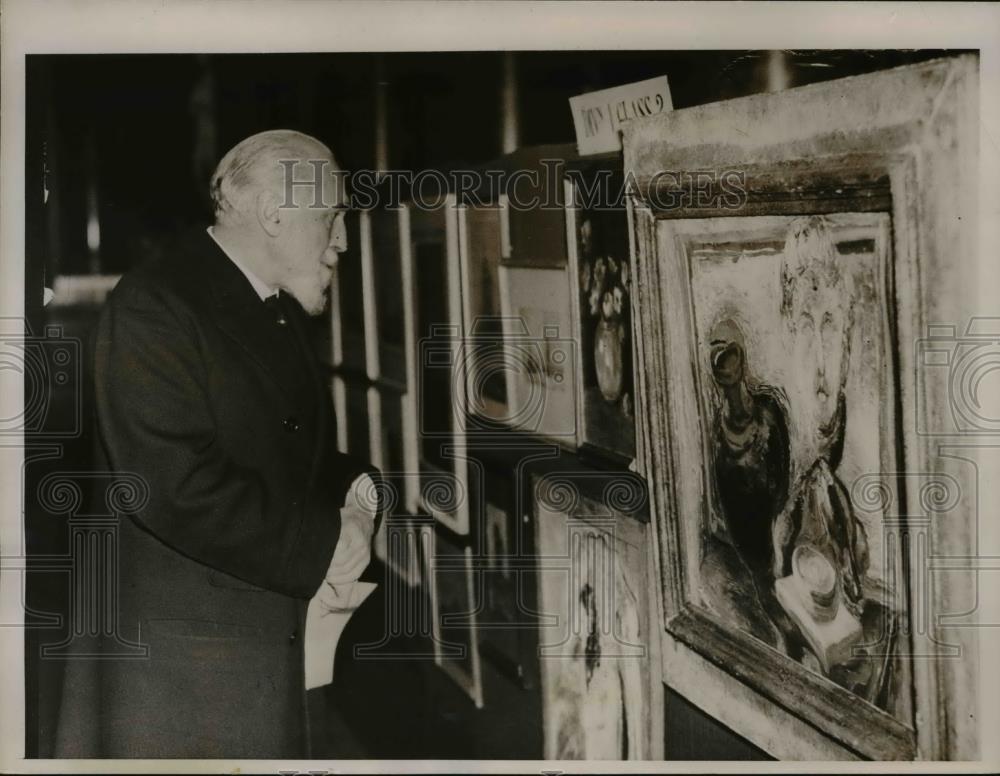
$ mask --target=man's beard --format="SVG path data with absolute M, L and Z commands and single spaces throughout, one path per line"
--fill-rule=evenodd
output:
M 299 304 L 307 314 L 314 317 L 322 314 L 326 310 L 328 302 L 328 294 L 326 288 L 320 290 L 314 287 L 307 289 L 296 288 L 293 283 L 286 287 L 282 287 L 282 290 L 291 295 Z

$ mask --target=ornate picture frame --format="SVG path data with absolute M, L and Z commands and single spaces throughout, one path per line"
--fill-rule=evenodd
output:
M 976 599 L 975 578 L 948 575 L 927 586 L 928 560 L 936 551 L 975 556 L 975 505 L 957 484 L 969 475 L 920 429 L 947 425 L 948 388 L 930 379 L 916 358 L 930 322 L 966 320 L 974 273 L 953 273 L 955 256 L 975 256 L 975 192 L 960 183 L 976 176 L 978 63 L 974 56 L 962 56 L 791 90 L 702 106 L 631 124 L 625 132 L 625 172 L 634 179 L 631 210 L 639 295 L 635 299 L 642 426 L 640 468 L 649 481 L 665 619 L 664 676 L 676 690 L 770 753 L 783 758 L 976 759 L 979 743 L 974 720 L 977 697 L 975 629 L 939 629 L 950 613 L 970 611 Z M 836 618 L 859 605 L 873 563 L 891 578 L 898 664 L 906 667 L 903 707 L 892 713 L 835 680 L 835 670 L 860 657 L 866 642 Z M 848 326 L 835 313 L 860 304 L 852 320 L 872 322 L 850 361 L 825 360 L 809 391 L 838 417 L 848 404 L 847 438 L 817 421 L 789 369 L 784 379 L 751 320 L 764 303 L 773 307 L 775 333 L 780 312 L 798 316 L 793 331 L 805 332 L 807 317 L 842 347 Z M 807 642 L 794 659 L 704 601 L 707 551 L 703 539 L 722 514 L 728 543 L 777 621 Z M 746 455 L 776 475 L 734 519 L 734 497 L 732 457 L 719 446 L 746 431 Z M 816 467 L 781 457 L 782 413 L 787 411 L 789 442 L 809 427 L 828 430 Z M 851 260 L 835 232 L 854 228 L 885 244 Z M 699 260 L 730 261 L 730 274 L 742 273 L 744 294 L 708 279 Z M 880 427 L 867 462 L 849 435 L 872 431 L 853 419 L 853 406 Z M 858 514 L 867 510 L 867 533 L 879 533 L 881 559 L 864 558 Z M 803 609 L 782 586 L 788 573 L 810 581 Z M 928 486 L 953 493 L 947 520 L 933 519 L 945 507 L 924 497 Z M 697 170 L 716 186 L 707 197 L 676 171 Z M 861 366 L 873 368 L 866 400 L 857 388 Z M 856 464 L 850 483 L 841 476 L 841 460 Z M 832 637 L 820 608 L 836 610 Z M 871 287 L 852 269 L 867 263 Z M 812 532 L 813 515 L 827 515 L 826 525 Z M 744 418 L 770 431 L 750 434 Z M 832 564 L 828 549 L 844 550 Z M 914 606 L 939 618 L 930 623 Z M 841 597 L 828 605 L 826 591 Z

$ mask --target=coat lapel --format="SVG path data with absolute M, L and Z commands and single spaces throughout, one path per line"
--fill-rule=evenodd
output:
M 202 245 L 204 254 L 203 261 L 210 283 L 217 323 L 271 379 L 276 388 L 291 400 L 295 399 L 282 375 L 288 364 L 286 349 L 288 344 L 283 332 L 275 326 L 270 313 L 246 278 L 206 231 Z M 310 381 L 315 387 L 314 396 L 317 403 L 318 433 L 314 435 L 313 462 L 313 477 L 320 462 L 321 445 L 326 438 L 331 416 L 330 400 L 326 393 L 325 383 L 316 360 L 309 348 L 305 313 L 297 302 L 288 299 L 289 317 L 295 336 L 303 350 L 310 374 Z
M 270 313 L 246 278 L 224 253 L 207 232 L 204 237 L 208 244 L 204 246 L 204 264 L 211 289 L 217 323 L 271 379 L 276 388 L 289 398 L 293 398 L 282 375 L 287 364 L 283 348 L 287 347 L 280 330 L 275 326 Z

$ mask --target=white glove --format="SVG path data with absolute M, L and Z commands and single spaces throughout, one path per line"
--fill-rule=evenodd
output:
M 322 604 L 330 610 L 342 610 L 349 605 L 353 586 L 371 561 L 371 543 L 374 525 L 376 503 L 374 483 L 368 475 L 361 475 L 354 482 L 341 512 L 341 531 L 327 575 L 317 594 Z

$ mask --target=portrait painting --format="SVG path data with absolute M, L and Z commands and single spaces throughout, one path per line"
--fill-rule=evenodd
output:
M 977 171 L 977 61 L 956 57 L 810 86 L 698 106 L 631 124 L 624 130 L 625 174 L 637 182 L 628 195 L 639 304 L 634 305 L 641 454 L 636 465 L 647 480 L 658 545 L 664 636 L 661 667 L 681 694 L 777 758 L 931 760 L 978 751 L 973 711 L 982 696 L 975 681 L 946 656 L 970 647 L 975 635 L 956 628 L 948 632 L 927 612 L 976 608 L 974 586 L 944 574 L 928 585 L 926 549 L 935 544 L 960 554 L 976 553 L 977 497 L 955 488 L 969 519 L 930 519 L 947 499 L 926 482 L 960 477 L 953 460 L 922 437 L 931 424 L 954 424 L 953 394 L 933 379 L 919 349 L 938 321 L 956 323 L 955 263 L 976 250 L 965 225 L 975 199 L 966 180 Z M 668 170 L 708 170 L 737 184 L 735 197 L 706 200 L 690 185 L 659 175 Z M 857 98 L 844 99 L 847 83 Z
M 585 201 L 574 180 L 567 180 L 565 185 L 567 206 L 567 239 L 571 277 L 575 278 L 573 309 L 579 337 L 577 401 L 580 442 L 628 462 L 636 455 L 636 428 L 631 303 L 633 275 L 628 234 L 628 218 L 624 202 Z M 622 174 L 607 175 L 606 198 L 622 189 Z
M 547 476 L 533 479 L 539 555 L 543 560 L 539 581 L 540 618 L 539 657 L 541 662 L 545 757 L 557 759 L 635 760 L 648 758 L 651 741 L 651 707 L 650 640 L 648 612 L 649 594 L 643 525 L 625 516 L 602 499 L 584 494 L 574 483 Z
M 878 494 L 860 487 L 866 482 L 891 491 L 897 463 L 895 367 L 887 275 L 890 259 L 890 219 L 883 213 L 839 213 L 821 216 L 765 217 L 679 221 L 664 228 L 663 239 L 672 240 L 688 266 L 694 331 L 693 354 L 701 422 L 706 510 L 685 525 L 697 545 L 697 602 L 722 620 L 897 719 L 910 720 L 907 666 L 899 650 L 903 598 L 897 586 L 901 559 L 895 555 Z

